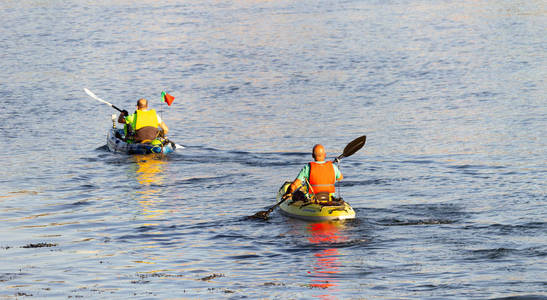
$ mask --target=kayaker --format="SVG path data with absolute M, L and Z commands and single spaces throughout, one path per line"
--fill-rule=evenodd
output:
M 333 195 L 335 192 L 335 182 L 343 179 L 343 176 L 337 166 L 331 161 L 325 161 L 326 156 L 326 152 L 324 148 L 321 144 L 318 144 L 313 147 L 312 154 L 314 161 L 307 164 L 303 167 L 296 178 L 287 190 L 287 192 L 284 196 L 284 198 L 291 197 L 293 192 L 297 190 L 303 183 L 307 183 L 312 188 L 309 188 L 311 194 L 324 194 Z
M 137 109 L 134 114 L 129 115 L 127 111 L 123 110 L 118 119 L 119 123 L 125 124 L 125 128 L 126 140 L 134 141 L 138 143 L 153 140 L 160 136 L 166 136 L 168 132 L 168 128 L 154 109 L 148 109 L 148 100 L 142 98 L 137 101 Z

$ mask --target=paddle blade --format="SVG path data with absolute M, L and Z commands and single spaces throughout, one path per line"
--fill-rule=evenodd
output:
M 351 142 L 344 148 L 343 153 L 337 158 L 348 157 L 352 155 L 359 150 L 365 145 L 366 139 L 366 135 L 365 135 L 358 138 L 357 138 Z
M 95 94 L 86 88 L 84 88 L 84 90 L 86 93 L 87 94 L 91 97 L 96 99 L 97 98 L 98 98 Z
M 88 95 L 96 100 L 97 100 L 110 106 L 120 111 L 122 111 L 121 110 L 115 107 L 114 106 L 114 105 L 98 97 L 92 92 L 86 88 L 84 88 L 84 90 L 86 93 Z
M 267 220 L 269 217 L 269 211 L 260 211 L 255 214 L 251 216 L 247 217 L 249 218 L 256 219 L 260 219 Z

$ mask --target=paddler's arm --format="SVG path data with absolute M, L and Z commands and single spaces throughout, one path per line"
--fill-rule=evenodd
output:
M 169 130 L 167 126 L 159 115 L 157 115 L 157 119 L 159 126 L 163 132 L 163 136 L 166 137 L 168 133 Z
M 289 187 L 283 197 L 286 198 L 292 196 L 292 192 L 296 190 L 301 186 L 302 182 L 301 180 L 297 178 L 297 179 L 294 180 Z
M 163 130 L 164 136 L 167 136 L 169 128 L 168 130 L 168 128 L 166 124 L 162 121 L 159 125 L 162 130 Z
M 309 164 L 306 164 L 300 171 L 298 175 L 294 181 L 292 182 L 284 196 L 284 198 L 286 198 L 292 196 L 292 193 L 298 189 L 309 176 Z
M 335 173 L 335 177 L 336 181 L 341 181 L 343 179 L 343 175 L 342 174 L 337 166 L 338 165 L 333 164 L 334 169 Z
M 128 112 L 125 110 L 123 110 L 120 114 L 118 119 L 118 123 L 126 124 L 126 120 L 125 117 L 128 116 Z

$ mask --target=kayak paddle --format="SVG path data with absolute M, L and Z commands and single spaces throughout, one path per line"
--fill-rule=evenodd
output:
M 288 199 L 291 197 L 283 197 L 282 200 L 277 203 L 273 206 L 268 209 L 269 210 L 264 211 L 260 211 L 251 216 L 250 217 L 250 218 L 261 219 L 267 220 L 270 213 L 276 208 Z M 297 188 L 300 189 L 300 188 L 301 187 Z
M 343 158 L 351 156 L 352 155 L 359 150 L 365 145 L 366 139 L 366 135 L 360 136 L 362 137 L 357 138 L 348 144 L 344 149 L 342 154 L 335 159 L 339 160 Z
M 248 217 L 251 218 L 267 220 L 270 213 L 278 206 L 288 199 L 289 197 L 285 198 L 284 198 L 266 211 L 260 211 L 253 215 Z
M 345 157 L 349 157 L 359 150 L 365 145 L 366 139 L 366 135 L 364 135 L 358 138 L 357 138 L 348 144 L 344 149 L 342 154 L 338 156 L 335 160 L 339 160 Z M 249 217 L 254 218 L 267 220 L 270 213 L 276 208 L 291 197 L 283 197 L 279 202 L 265 211 L 260 211 Z M 303 185 L 298 188 L 300 189 Z
M 92 92 L 86 88 L 84 88 L 84 91 L 91 97 L 103 103 L 104 103 L 117 110 L 120 112 L 122 112 L 122 110 L 110 103 L 98 97 Z

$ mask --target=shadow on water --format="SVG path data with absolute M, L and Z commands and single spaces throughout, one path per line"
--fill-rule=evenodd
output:
M 175 162 L 181 161 L 195 163 L 216 163 L 220 161 L 224 163 L 237 163 L 245 166 L 260 167 L 268 167 L 301 165 L 309 156 L 309 152 L 296 152 L 292 151 L 284 152 L 254 152 L 242 151 L 224 150 L 203 146 L 184 145 L 184 149 L 177 150 L 169 155 L 165 155 L 163 159 Z M 129 155 L 109 152 L 108 146 L 104 145 L 95 149 L 97 151 L 102 152 L 98 158 L 86 158 L 87 161 L 98 161 L 106 159 L 107 163 L 128 163 L 132 160 L 125 160 Z
M 427 225 L 447 224 L 451 224 L 460 222 L 468 217 L 469 213 L 464 211 L 460 206 L 452 203 L 438 203 L 434 204 L 424 204 L 402 205 L 397 206 L 387 209 L 370 209 L 369 211 L 371 215 L 383 216 L 375 221 L 378 225 L 389 226 Z
M 513 296 L 496 298 L 490 298 L 490 300 L 547 300 L 547 296 L 541 295 L 521 295 L 517 296 Z

